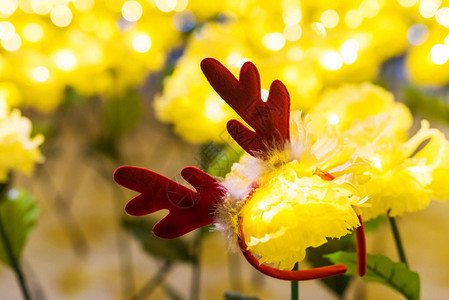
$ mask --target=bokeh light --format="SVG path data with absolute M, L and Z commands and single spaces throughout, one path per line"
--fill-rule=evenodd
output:
M 270 50 L 274 51 L 278 51 L 282 49 L 286 43 L 285 38 L 281 33 L 275 32 L 273 33 L 268 33 L 263 36 L 262 42 L 265 47 Z
M 42 39 L 44 35 L 44 31 L 41 25 L 37 23 L 29 23 L 24 26 L 24 27 L 22 31 L 22 36 L 23 34 L 24 39 L 30 42 L 38 42 Z
M 123 4 L 121 11 L 123 16 L 126 20 L 130 22 L 134 22 L 140 19 L 142 15 L 142 6 L 136 1 L 128 1 Z
M 64 71 L 71 71 L 75 69 L 77 65 L 77 59 L 73 51 L 66 49 L 61 49 L 63 50 L 58 50 L 54 55 L 54 59 L 56 66 L 60 69 Z
M 335 51 L 328 51 L 323 54 L 323 55 L 320 61 L 322 66 L 326 69 L 335 71 L 336 70 L 340 69 L 343 65 L 343 60 L 339 53 Z
M 49 79 L 50 75 L 50 73 L 49 71 L 46 67 L 42 66 L 38 66 L 40 67 L 36 67 L 33 71 L 33 77 L 36 81 L 41 82 L 45 82 Z
M 432 47 L 430 52 L 431 58 L 434 63 L 438 65 L 442 65 L 446 63 L 448 61 L 449 57 L 449 48 L 447 45 L 441 44 L 437 44 Z
M 140 53 L 144 53 L 149 51 L 151 47 L 152 44 L 151 39 L 147 34 L 138 34 L 132 41 L 132 46 L 134 50 Z

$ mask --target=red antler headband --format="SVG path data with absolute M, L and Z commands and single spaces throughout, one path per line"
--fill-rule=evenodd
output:
M 153 231 L 156 236 L 163 238 L 176 238 L 196 229 L 214 223 L 215 208 L 224 202 L 227 193 L 226 188 L 211 176 L 194 167 L 185 167 L 181 173 L 182 177 L 195 188 L 196 192 L 165 177 L 146 169 L 124 166 L 117 169 L 114 174 L 114 181 L 125 187 L 141 193 L 127 204 L 125 211 L 131 215 L 138 216 L 149 214 L 162 209 L 169 209 L 169 214 L 154 226 Z M 271 85 L 267 101 L 263 101 L 261 97 L 260 77 L 256 67 L 251 62 L 247 62 L 241 67 L 239 81 L 234 77 L 231 72 L 215 59 L 207 58 L 200 63 L 203 72 L 213 88 L 239 115 L 254 131 L 247 128 L 237 120 L 230 120 L 227 125 L 228 132 L 245 151 L 253 156 L 263 159 L 267 157 L 268 153 L 271 149 L 282 149 L 289 140 L 289 123 L 290 101 L 288 92 L 282 82 L 276 80 Z M 346 272 L 346 265 L 335 265 L 312 269 L 295 271 L 281 270 L 259 263 L 256 257 L 248 250 L 244 240 L 242 228 L 243 221 L 241 218 L 239 226 L 240 230 L 239 245 L 243 254 L 250 264 L 264 274 L 275 278 L 287 280 L 307 280 L 338 275 Z M 363 276 L 366 271 L 366 248 L 362 218 L 358 216 L 361 225 L 356 230 L 359 275 Z M 332 174 L 317 172 L 325 180 L 333 180 Z
M 238 81 L 229 70 L 216 60 L 211 58 L 206 58 L 201 63 L 201 68 L 207 79 L 216 92 L 221 96 L 226 103 L 232 107 L 243 120 L 255 130 L 255 132 L 248 129 L 237 120 L 230 120 L 227 125 L 228 132 L 241 147 L 248 153 L 254 156 L 258 154 L 264 156 L 272 147 L 282 148 L 289 139 L 289 123 L 290 101 L 288 91 L 281 81 L 275 80 L 271 85 L 268 97 L 266 101 L 262 101 L 261 94 L 260 78 L 256 67 L 251 62 L 247 62 L 241 67 L 239 79 Z

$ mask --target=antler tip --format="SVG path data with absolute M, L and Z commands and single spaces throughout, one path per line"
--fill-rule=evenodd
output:
M 201 61 L 200 65 L 203 72 L 208 69 L 212 67 L 212 65 L 217 64 L 221 65 L 221 63 L 217 60 L 211 57 L 206 57 Z
M 127 170 L 131 167 L 127 166 L 120 166 L 114 171 L 113 176 L 114 181 L 115 181 L 120 184 L 121 180 L 125 175 L 126 177 Z

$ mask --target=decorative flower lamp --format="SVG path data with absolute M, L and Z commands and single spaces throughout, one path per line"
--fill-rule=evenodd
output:
M 195 167 L 186 167 L 181 172 L 182 177 L 196 189 L 196 192 L 163 176 L 145 169 L 126 166 L 119 167 L 114 174 L 115 181 L 125 187 L 141 193 L 126 205 L 126 213 L 135 216 L 142 216 L 164 209 L 169 210 L 169 214 L 153 227 L 153 233 L 160 238 L 176 238 L 198 228 L 215 223 L 217 229 L 224 231 L 233 243 L 239 247 L 244 256 L 253 267 L 265 274 L 275 278 L 294 281 L 315 279 L 344 274 L 347 269 L 345 265 L 333 265 L 305 270 L 292 270 L 294 265 L 304 259 L 306 248 L 317 247 L 327 242 L 327 238 L 339 238 L 355 229 L 356 233 L 359 275 L 363 276 L 366 271 L 366 251 L 364 230 L 359 208 L 366 199 L 359 195 L 349 178 L 356 176 L 351 167 L 354 163 L 346 154 L 342 156 L 344 145 L 338 134 L 314 138 L 307 128 L 307 118 L 303 121 L 299 112 L 290 114 L 290 99 L 286 87 L 278 79 L 272 83 L 267 98 L 262 97 L 259 74 L 256 67 L 249 61 L 242 65 L 239 80 L 217 60 L 207 57 L 201 64 L 202 71 L 214 89 L 238 114 L 253 130 L 236 120 L 230 120 L 227 125 L 228 132 L 246 152 L 222 183 Z

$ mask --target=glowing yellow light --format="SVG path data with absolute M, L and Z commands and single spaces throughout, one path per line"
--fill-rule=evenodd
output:
M 83 12 L 88 11 L 92 9 L 94 5 L 94 0 L 74 0 L 74 5 L 77 10 L 81 12 Z
M 322 66 L 326 69 L 331 70 L 337 70 L 341 68 L 343 64 L 343 62 L 342 58 L 338 52 L 334 51 L 327 51 L 329 52 L 325 52 L 320 61 Z
M 72 19 L 72 13 L 70 9 L 67 6 L 63 5 L 56 5 L 51 11 L 51 19 L 54 24 L 59 27 L 65 27 L 69 25 L 71 23 Z
M 36 42 L 40 41 L 43 37 L 44 35 L 44 31 L 41 25 L 40 25 L 36 23 L 30 23 L 26 25 L 25 25 L 22 32 L 24 39 L 30 42 Z
M 227 64 L 230 65 L 236 65 L 238 60 L 242 57 L 241 56 L 240 54 L 236 52 L 234 52 L 230 53 L 227 57 Z
M 156 0 L 156 2 L 155 3 L 157 8 L 163 12 L 168 12 L 172 11 L 176 8 L 177 4 L 177 0 Z
M 419 7 L 419 13 L 425 18 L 429 18 L 433 17 L 436 13 L 439 5 L 437 5 L 434 1 L 430 0 L 426 0 L 422 1 Z
M 286 40 L 291 41 L 298 41 L 302 34 L 302 30 L 300 26 L 298 25 L 287 25 L 284 29 L 283 33 Z
M 235 66 L 239 68 L 241 68 L 242 67 L 244 63 L 248 61 L 248 59 L 242 57 L 239 53 L 235 52 L 231 52 L 227 57 L 227 64 L 231 66 Z
M 448 61 L 449 57 L 449 47 L 443 44 L 437 44 L 432 47 L 430 51 L 430 55 L 433 62 L 437 65 L 442 65 L 446 63 Z
M 102 49 L 98 46 L 94 44 L 87 46 L 84 51 L 84 56 L 85 56 L 84 60 L 89 63 L 93 64 L 97 64 L 101 62 L 103 59 L 103 54 Z
M 341 57 L 342 57 L 344 63 L 347 64 L 351 64 L 355 62 L 357 58 L 357 53 L 359 48 L 359 44 L 356 39 L 351 39 L 342 44 L 340 48 Z
M 115 31 L 115 27 L 114 23 L 108 20 L 103 20 L 98 23 L 98 29 L 95 31 L 98 36 L 103 39 L 109 39 L 113 36 Z
M 266 48 L 273 51 L 277 51 L 281 50 L 284 46 L 286 42 L 284 37 L 281 33 L 275 32 L 273 33 L 268 33 L 263 36 L 262 43 Z
M 242 58 L 240 59 L 236 62 L 236 66 L 239 68 L 240 68 L 248 61 L 250 61 L 246 58 Z
M 338 116 L 339 115 L 334 114 L 330 114 L 328 117 L 328 121 L 331 125 L 335 125 L 339 123 L 340 119 Z
M 283 81 L 285 81 L 287 83 L 293 84 L 298 83 L 298 82 L 300 79 L 298 72 L 298 68 L 291 66 L 289 66 L 285 68 L 283 72 Z
M 186 9 L 186 8 L 188 4 L 188 0 L 177 0 L 176 6 L 175 6 L 174 10 L 178 12 L 180 12 Z
M 283 19 L 285 24 L 288 25 L 295 25 L 299 23 L 302 17 L 301 9 L 299 7 L 295 7 L 290 9 L 289 9 L 283 13 Z
M 99 22 L 96 16 L 92 13 L 87 13 L 89 14 L 83 14 L 80 19 L 80 26 L 84 31 L 89 32 L 95 31 L 98 28 Z
M 261 89 L 261 98 L 263 102 L 266 102 L 268 100 L 269 92 L 269 91 L 265 89 Z
M 323 38 L 325 38 L 327 34 L 326 31 L 325 27 L 320 23 L 319 22 L 315 22 L 310 25 L 311 29 L 320 37 Z
M 42 15 L 44 15 L 49 14 L 53 7 L 53 1 L 47 0 L 31 0 L 31 9 L 36 13 Z
M 6 21 L 2 21 L 1 23 L 0 21 L 0 40 L 8 40 L 14 37 L 15 33 L 15 27 L 11 23 Z
M 10 82 L 2 81 L 4 82 L 0 82 L 0 118 L 4 117 L 5 113 L 6 113 L 6 109 L 5 109 L 7 105 L 14 106 L 15 106 L 21 101 L 20 92 L 16 85 Z
M 372 158 L 373 163 L 374 167 L 380 170 L 381 168 L 382 170 L 382 165 L 381 161 L 379 157 L 376 156 Z
M 30 1 L 19 1 L 19 8 L 24 12 L 28 14 L 31 14 L 35 12 L 32 10 Z
M 221 121 L 225 116 L 225 114 L 222 108 L 222 101 L 218 101 L 220 100 L 216 98 L 218 97 L 212 96 L 214 97 L 208 97 L 205 103 L 205 116 L 214 121 Z
M 347 12 L 345 16 L 345 24 L 350 28 L 355 29 L 355 28 L 359 27 L 363 20 L 363 16 L 361 12 L 358 10 L 351 10 Z
M 148 35 L 144 34 L 140 34 L 135 37 L 132 42 L 132 46 L 134 50 L 140 53 L 144 53 L 150 50 L 152 44 L 151 39 Z
M 360 10 L 363 16 L 367 18 L 371 18 L 375 17 L 379 13 L 380 7 L 380 6 L 377 0 L 364 0 L 360 5 Z
M 338 13 L 334 10 L 332 10 L 330 9 L 325 11 L 321 14 L 320 19 L 321 23 L 327 28 L 333 28 L 337 25 L 339 21 L 339 17 Z
M 4 38 L 1 42 L 1 44 L 5 50 L 10 51 L 15 51 L 19 49 L 21 47 L 22 41 L 20 37 L 16 32 L 13 37 L 9 39 L 5 40 Z
M 447 47 L 448 45 L 449 47 L 449 34 L 445 37 L 444 42 Z
M 436 14 L 436 16 L 435 16 L 438 23 L 443 26 L 449 28 L 449 7 L 445 7 L 440 9 L 439 9 Z
M 60 69 L 64 71 L 71 71 L 75 69 L 78 63 L 77 59 L 73 51 L 66 49 L 65 49 L 57 51 L 54 55 L 54 59 L 57 67 Z
M 410 27 L 407 32 L 407 39 L 410 44 L 417 46 L 423 44 L 426 40 L 428 36 L 429 31 L 426 25 L 422 24 L 415 24 L 411 26 Z
M 46 67 L 42 66 L 38 66 L 40 67 L 36 67 L 33 71 L 33 77 L 36 81 L 40 82 L 44 82 L 48 80 L 50 76 L 50 72 L 49 71 Z
M 0 17 L 8 17 L 14 13 L 18 6 L 19 5 L 18 0 L 1 0 L 0 3 Z
M 299 61 L 303 58 L 304 54 L 304 51 L 299 47 L 295 46 L 288 49 L 287 54 L 288 59 L 292 61 Z
M 416 4 L 418 0 L 398 0 L 399 4 L 404 7 L 410 7 Z
M 128 1 L 123 4 L 121 11 L 122 11 L 123 18 L 130 22 L 134 22 L 140 19 L 142 15 L 142 6 L 136 1 Z

